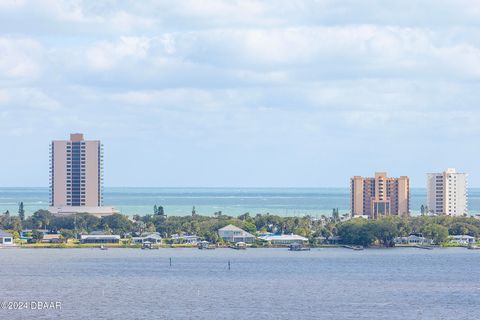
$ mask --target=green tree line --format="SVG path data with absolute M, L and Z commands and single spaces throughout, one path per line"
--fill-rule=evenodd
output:
M 65 237 L 72 238 L 77 234 L 101 230 L 107 233 L 123 235 L 150 232 L 159 232 L 164 238 L 176 233 L 195 234 L 209 241 L 215 242 L 219 241 L 217 230 L 229 224 L 235 225 L 253 234 L 260 232 L 267 232 L 288 234 L 292 233 L 307 237 L 313 242 L 322 237 L 326 238 L 334 236 L 342 237 L 343 243 L 367 246 L 375 244 L 386 246 L 392 246 L 394 237 L 407 236 L 413 233 L 419 234 L 432 239 L 437 243 L 445 242 L 449 235 L 468 235 L 480 237 L 480 220 L 470 217 L 432 216 L 402 217 L 393 216 L 375 220 L 368 220 L 359 218 L 342 221 L 338 214 L 331 217 L 314 218 L 310 216 L 294 217 L 287 217 L 269 214 L 261 214 L 251 215 L 247 213 L 234 217 L 217 212 L 212 216 L 205 216 L 197 214 L 182 216 L 165 216 L 163 209 L 157 207 L 154 213 L 143 216 L 135 215 L 130 219 L 127 215 L 117 214 L 100 218 L 84 213 L 67 216 L 55 216 L 45 210 L 38 210 L 32 215 L 22 219 L 18 216 L 13 216 L 6 212 L 0 215 L 0 229 L 11 230 L 19 233 L 22 229 L 47 229 L 53 232 L 61 232 Z

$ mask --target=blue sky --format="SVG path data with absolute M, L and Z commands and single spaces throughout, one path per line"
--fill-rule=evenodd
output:
M 455 167 L 470 174 L 470 186 L 480 186 L 479 148 L 480 134 L 480 2 L 463 0 L 374 1 L 281 0 L 263 1 L 244 0 L 114 1 L 26 1 L 1 0 L 0 8 L 0 186 L 46 186 L 48 182 L 48 145 L 51 139 L 67 139 L 69 132 L 83 132 L 87 138 L 102 140 L 105 146 L 105 185 L 110 186 L 210 186 L 347 187 L 351 175 L 371 175 L 376 171 L 387 171 L 391 176 L 410 175 L 412 186 L 421 187 L 425 185 L 425 173 Z

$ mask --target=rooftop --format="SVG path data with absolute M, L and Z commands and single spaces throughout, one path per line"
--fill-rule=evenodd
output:
M 224 231 L 228 231 L 239 232 L 241 233 L 241 237 L 255 237 L 255 236 L 242 229 L 231 224 L 219 229 L 218 232 Z
M 450 238 L 459 239 L 475 239 L 475 237 L 468 235 L 453 235 L 449 237 L 452 237 Z
M 60 238 L 61 234 L 46 234 L 43 236 L 43 240 L 49 240 L 56 239 Z
M 120 235 L 81 235 L 81 239 L 107 239 L 111 238 L 120 239 Z
M 84 135 L 81 133 L 71 133 L 70 136 L 70 140 L 74 142 L 76 142 L 83 141 L 84 139 Z
M 120 212 L 116 209 L 112 207 L 104 206 L 90 207 L 92 206 L 80 206 L 76 207 L 70 206 L 60 206 L 58 207 L 49 207 L 48 211 L 54 215 L 62 216 L 63 215 L 71 215 L 79 213 L 87 213 L 99 217 L 101 217 L 115 214 Z
M 229 225 L 228 225 L 224 227 L 219 229 L 219 231 L 244 231 L 244 230 L 238 227 L 231 224 Z

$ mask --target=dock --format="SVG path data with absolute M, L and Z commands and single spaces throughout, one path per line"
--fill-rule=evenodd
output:
M 353 250 L 358 251 L 364 250 L 364 247 L 362 246 L 354 246 L 348 245 L 344 245 L 341 247 Z
M 427 245 L 416 245 L 412 246 L 412 247 L 416 248 L 429 250 L 433 250 L 433 246 Z
M 299 243 L 292 243 L 289 247 L 289 251 L 310 251 L 310 248 L 308 247 L 303 246 L 303 244 Z

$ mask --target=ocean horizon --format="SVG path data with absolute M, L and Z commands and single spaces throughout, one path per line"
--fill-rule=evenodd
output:
M 300 188 L 296 187 L 288 188 L 252 188 L 244 187 L 240 188 L 230 187 L 220 188 L 210 187 L 107 187 L 104 190 L 104 205 L 114 207 L 124 214 L 131 216 L 137 214 L 141 215 L 152 214 L 154 204 L 163 206 L 166 214 L 180 216 L 190 215 L 194 205 L 197 213 L 203 215 L 212 215 L 216 212 L 221 211 L 225 214 L 235 216 L 248 212 L 252 214 L 265 213 L 275 214 L 283 216 L 300 216 L 309 215 L 314 216 L 331 215 L 333 208 L 338 208 L 341 214 L 348 213 L 350 209 L 350 188 Z M 38 210 L 48 208 L 49 190 L 45 187 L 0 187 L 0 212 L 8 211 L 12 214 L 16 214 L 18 210 L 18 204 L 23 201 L 27 216 Z M 410 210 L 412 215 L 420 215 L 420 206 L 426 203 L 426 188 L 412 188 L 410 195 Z M 469 214 L 476 214 L 480 212 L 480 188 L 470 188 L 469 193 Z

